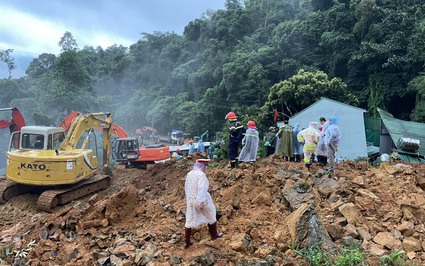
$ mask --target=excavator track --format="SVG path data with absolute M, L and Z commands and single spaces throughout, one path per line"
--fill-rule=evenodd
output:
M 80 198 L 87 195 L 97 191 L 106 189 L 110 184 L 111 180 L 110 176 L 100 175 L 96 175 L 73 185 L 67 186 L 63 188 L 57 189 L 50 189 L 43 192 L 39 197 L 37 203 L 37 208 L 44 211 L 49 212 L 54 208 L 59 205 L 63 205 L 70 202 L 75 199 Z
M 4 204 L 5 203 L 9 200 L 14 197 L 25 193 L 28 192 L 31 188 L 30 186 L 22 185 L 6 179 L 3 177 L 1 178 L 0 179 L 0 204 Z

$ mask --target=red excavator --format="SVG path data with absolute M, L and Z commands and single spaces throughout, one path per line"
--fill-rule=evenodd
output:
M 170 158 L 169 147 L 162 144 L 155 144 L 143 146 L 144 145 L 139 145 L 138 138 L 130 137 L 126 134 L 122 134 L 122 132 L 116 131 L 118 137 L 112 147 L 112 154 L 115 160 L 121 163 L 124 163 L 126 168 L 133 167 L 140 169 L 147 169 L 147 164 L 153 164 L 157 161 L 165 160 Z
M 157 161 L 165 160 L 170 158 L 169 147 L 162 144 L 156 144 L 143 146 L 139 143 L 138 138 L 130 137 L 128 135 L 124 129 L 118 125 L 114 124 L 111 127 L 111 134 L 117 135 L 117 138 L 112 145 L 112 155 L 116 161 L 125 164 L 125 168 L 134 167 L 141 169 L 147 169 L 147 164 L 153 164 Z M 64 128 L 66 131 L 74 118 L 78 116 L 79 112 L 73 112 L 60 123 L 60 127 Z M 151 131 L 153 135 L 157 130 L 146 126 L 141 131 L 146 132 Z
M 10 121 L 2 120 L 0 120 L 0 128 L 9 128 L 10 132 L 11 133 L 15 131 L 20 131 L 23 126 L 25 126 L 25 121 L 22 115 L 17 107 L 12 107 L 14 108 L 0 108 L 0 111 L 12 111 L 12 117 Z

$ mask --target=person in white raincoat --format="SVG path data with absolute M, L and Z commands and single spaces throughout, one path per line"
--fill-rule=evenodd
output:
M 327 170 L 331 172 L 335 171 L 335 161 L 334 163 L 335 158 L 335 154 L 338 150 L 341 137 L 341 131 L 338 125 L 339 120 L 338 117 L 334 116 L 329 118 L 329 125 L 326 130 L 325 133 L 325 137 L 324 141 L 327 146 L 328 153 L 329 165 L 330 166 Z
M 217 232 L 216 224 L 217 220 L 216 215 L 216 208 L 208 191 L 209 181 L 205 173 L 208 163 L 210 159 L 198 159 L 195 164 L 192 170 L 187 174 L 185 183 L 186 207 L 185 237 L 185 248 L 187 248 L 193 243 L 190 241 L 191 233 L 191 229 L 207 223 L 209 230 L 212 241 L 222 236 L 224 234 Z
M 304 143 L 303 147 L 304 157 L 304 163 L 309 170 L 312 164 L 312 158 L 311 158 L 315 151 L 317 147 L 317 144 L 320 140 L 320 134 L 318 130 L 315 128 L 319 127 L 317 126 L 318 122 L 309 122 L 309 127 L 303 130 L 298 133 L 297 138 L 299 142 Z
M 316 154 L 317 160 L 319 165 L 325 166 L 327 163 L 327 147 L 324 141 L 325 137 L 325 132 L 329 124 L 324 117 L 320 117 L 320 122 L 321 126 L 319 127 L 319 131 L 321 138 L 318 144 L 317 143 Z
M 256 125 L 254 121 L 248 121 L 247 125 L 249 127 L 246 132 L 245 136 L 242 140 L 242 143 L 243 147 L 239 155 L 239 161 L 242 162 L 255 162 L 256 160 L 259 143 L 259 134 L 257 130 L 256 129 Z

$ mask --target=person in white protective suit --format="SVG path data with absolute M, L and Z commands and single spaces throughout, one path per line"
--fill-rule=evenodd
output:
M 303 148 L 301 143 L 299 141 L 298 143 L 297 136 L 298 134 L 301 130 L 300 125 L 298 122 L 293 129 L 293 136 L 292 149 L 294 157 L 294 162 L 300 162 L 301 160 L 301 155 L 303 152 Z
M 321 126 L 319 128 L 319 132 L 321 136 L 321 138 L 318 144 L 317 145 L 316 154 L 317 160 L 319 165 L 326 166 L 327 162 L 327 155 L 328 157 L 327 151 L 327 147 L 324 141 L 325 139 L 325 132 L 329 124 L 324 117 L 320 117 L 320 122 Z
M 312 164 L 312 156 L 317 148 L 317 144 L 320 140 L 320 134 L 318 130 L 315 128 L 319 127 L 317 122 L 310 122 L 308 128 L 304 129 L 298 133 L 297 138 L 298 142 L 304 143 L 303 147 L 304 157 L 304 163 L 309 170 Z
M 332 172 L 336 169 L 334 167 L 335 161 L 335 154 L 338 150 L 340 140 L 342 135 L 340 129 L 338 125 L 339 120 L 338 117 L 334 116 L 329 118 L 329 125 L 326 130 L 325 133 L 325 139 L 324 141 L 327 147 L 329 164 L 330 167 L 326 170 Z
M 246 132 L 245 136 L 242 140 L 242 143 L 243 147 L 239 155 L 239 161 L 242 162 L 255 162 L 256 160 L 259 143 L 259 134 L 256 128 L 256 125 L 254 121 L 248 121 L 247 126 L 248 124 L 248 128 Z
M 217 222 L 215 205 L 213 203 L 212 198 L 208 191 L 209 181 L 205 173 L 208 163 L 211 159 L 198 159 L 195 164 L 192 170 L 187 174 L 185 183 L 186 207 L 185 237 L 185 248 L 187 248 L 193 244 L 190 240 L 192 228 L 197 227 L 204 224 L 208 224 L 209 232 L 211 236 L 211 240 L 215 240 L 223 235 L 223 233 L 217 231 L 216 222 Z

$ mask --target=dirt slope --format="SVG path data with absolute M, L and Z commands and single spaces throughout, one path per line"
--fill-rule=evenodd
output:
M 188 250 L 183 249 L 185 200 L 184 195 L 184 181 L 186 173 L 192 169 L 194 159 L 187 159 L 151 166 L 145 171 L 117 166 L 111 187 L 104 191 L 55 209 L 53 213 L 38 212 L 35 208 L 37 195 L 22 195 L 0 206 L 0 257 L 4 260 L 3 264 L 30 265 L 264 265 L 306 265 L 305 261 L 288 247 L 297 243 L 287 219 L 302 203 L 311 204 L 333 241 L 339 246 L 345 243 L 360 243 L 367 254 L 369 265 L 378 265 L 379 257 L 390 252 L 396 248 L 405 250 L 411 261 L 419 265 L 425 265 L 425 193 L 425 165 L 390 163 L 374 168 L 362 163 L 346 162 L 340 163 L 334 176 L 329 176 L 317 165 L 310 172 L 300 163 L 284 162 L 276 158 L 260 159 L 255 165 L 243 165 L 241 169 L 227 170 L 226 161 L 212 162 L 207 172 L 210 180 L 210 192 L 221 216 L 217 227 L 225 233 L 223 237 L 214 241 L 209 240 L 207 226 L 194 229 L 192 238 L 194 243 Z M 17 254 L 11 251 L 22 251 Z

